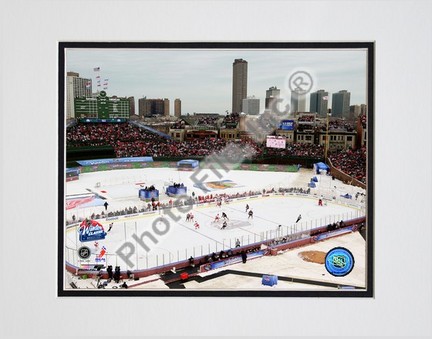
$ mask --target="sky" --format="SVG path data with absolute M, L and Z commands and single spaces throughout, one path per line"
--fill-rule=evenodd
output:
M 81 78 L 92 78 L 94 93 L 97 89 L 96 75 L 100 76 L 101 80 L 108 79 L 107 96 L 135 97 L 137 115 L 138 111 L 137 100 L 145 96 L 149 98 L 168 98 L 170 102 L 170 114 L 174 115 L 174 100 L 179 97 L 182 102 L 182 114 L 198 112 L 212 112 L 223 114 L 227 111 L 231 112 L 232 104 L 232 72 L 234 59 L 245 59 L 248 63 L 248 82 L 247 95 L 260 98 L 260 111 L 263 112 L 266 90 L 273 85 L 281 90 L 281 98 L 290 102 L 289 76 L 296 71 L 305 71 L 312 75 L 313 85 L 310 92 L 323 89 L 329 92 L 329 109 L 331 105 L 331 95 L 341 90 L 348 90 L 351 94 L 351 105 L 367 104 L 367 52 L 363 50 L 294 50 L 210 49 L 111 49 L 67 48 L 66 53 L 66 71 L 78 72 Z M 309 94 L 306 94 L 306 109 L 309 110 Z M 97 67 L 101 68 L 98 73 L 93 70 Z

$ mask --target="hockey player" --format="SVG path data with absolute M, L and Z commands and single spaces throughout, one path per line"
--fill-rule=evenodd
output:
M 217 198 L 216 203 L 216 207 L 217 205 L 220 209 L 222 204 L 222 199 L 221 198 Z
M 298 223 L 301 219 L 302 217 L 300 213 L 295 223 Z
M 192 212 L 190 212 L 190 221 L 194 221 L 194 216 Z
M 247 204 L 246 204 L 246 211 L 247 213 L 249 209 L 249 205 Z
M 318 202 L 318 206 L 323 206 L 323 204 L 322 199 L 319 199 Z
M 107 231 L 107 233 L 110 232 L 113 226 L 113 223 L 111 223 L 110 222 L 109 227 Z
M 223 213 L 222 211 L 222 218 L 225 220 L 229 220 L 229 219 L 224 211 Z
M 248 215 L 248 219 L 251 218 L 253 219 L 253 211 L 251 210 L 249 210 Z
M 186 222 L 189 222 L 190 220 L 190 213 L 187 213 L 186 218 Z
M 221 228 L 221 229 L 225 229 L 227 227 L 227 223 L 226 219 L 223 223 L 222 227 Z
M 199 229 L 200 227 L 199 223 L 196 221 L 195 221 L 194 225 L 195 229 Z
M 215 222 L 219 222 L 220 220 L 219 213 L 215 216 L 214 221 Z

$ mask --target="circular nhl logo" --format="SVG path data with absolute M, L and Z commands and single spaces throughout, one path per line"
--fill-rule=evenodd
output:
M 82 259 L 88 259 L 90 257 L 91 253 L 91 251 L 89 247 L 83 246 L 78 249 L 78 256 Z
M 354 266 L 354 257 L 351 252 L 347 249 L 342 247 L 337 247 L 330 250 L 327 254 L 325 258 L 325 267 L 328 272 L 334 276 L 340 277 L 348 275 L 352 270 Z

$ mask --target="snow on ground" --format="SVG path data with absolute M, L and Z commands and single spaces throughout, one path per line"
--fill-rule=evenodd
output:
M 281 280 L 280 277 L 284 277 L 297 278 L 321 282 L 325 282 L 349 286 L 365 287 L 365 265 L 366 261 L 365 248 L 365 242 L 359 233 L 352 233 L 341 237 L 330 239 L 308 246 L 292 249 L 276 256 L 266 256 L 248 261 L 244 264 L 240 263 L 201 274 L 201 276 L 207 276 L 215 274 L 226 269 L 238 271 L 279 276 L 278 283 L 272 287 L 261 284 L 261 276 L 256 277 L 233 275 L 227 275 L 212 279 L 199 283 L 195 281 L 187 282 L 183 285 L 187 288 L 197 288 L 213 290 L 234 288 L 242 290 L 243 289 L 278 289 L 315 290 L 334 290 L 334 287 L 328 287 L 312 284 L 307 284 L 295 283 Z M 327 252 L 331 249 L 338 246 L 343 246 L 351 251 L 355 259 L 355 264 L 353 270 L 346 277 L 337 277 L 333 276 L 327 272 L 323 264 L 319 264 L 305 261 L 299 257 L 299 253 L 305 251 L 318 251 Z
M 263 290 L 330 291 L 339 289 L 334 287 L 320 285 L 321 282 L 336 284 L 342 286 L 354 286 L 360 288 L 366 288 L 366 258 L 365 241 L 358 232 L 330 239 L 306 246 L 285 251 L 275 256 L 266 256 L 249 260 L 245 264 L 239 263 L 199 274 L 200 277 L 211 277 L 226 270 L 245 272 L 251 275 L 244 275 L 231 273 L 200 282 L 193 280 L 188 280 L 183 284 L 186 289 L 197 290 L 201 289 L 212 291 L 233 289 L 238 290 Z M 318 251 L 327 252 L 331 249 L 340 246 L 350 249 L 355 259 L 354 269 L 346 277 L 335 277 L 327 272 L 324 265 L 306 261 L 300 258 L 299 253 L 306 251 Z M 141 289 L 146 290 L 161 290 L 169 288 L 157 274 L 134 281 L 125 280 L 129 286 L 129 290 Z M 95 288 L 97 282 L 93 279 L 81 280 L 80 278 L 69 275 L 71 280 L 82 288 Z M 262 275 L 278 275 L 278 283 L 273 286 L 262 285 Z M 283 278 L 305 279 L 312 282 L 308 284 L 283 280 Z M 118 288 L 122 282 L 118 283 L 110 282 L 106 287 L 107 289 Z

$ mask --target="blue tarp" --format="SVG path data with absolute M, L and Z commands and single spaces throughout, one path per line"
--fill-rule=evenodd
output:
M 141 200 L 149 201 L 150 200 L 154 197 L 156 201 L 157 200 L 159 199 L 159 190 L 155 189 L 151 190 L 141 189 L 139 191 L 139 195 L 138 195 Z
M 169 196 L 186 195 L 187 193 L 187 187 L 185 186 L 178 187 L 174 186 L 168 186 L 166 190 L 166 194 Z
M 323 170 L 327 172 L 327 174 L 330 170 L 330 167 L 324 163 L 323 162 L 319 162 L 314 164 L 314 170 L 316 174 L 320 174 Z
M 320 163 L 315 163 L 314 165 L 317 169 L 324 170 L 328 171 L 330 169 L 329 166 L 322 162 L 318 162 Z

